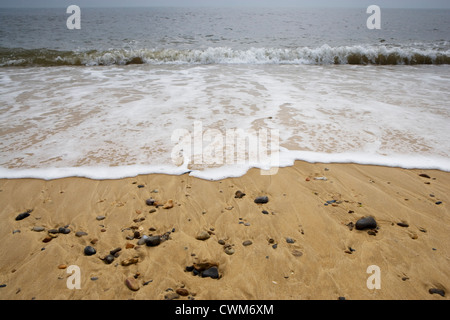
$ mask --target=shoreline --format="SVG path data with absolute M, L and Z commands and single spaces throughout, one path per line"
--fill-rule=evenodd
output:
M 262 176 L 259 169 L 253 168 L 241 177 L 218 180 L 206 180 L 187 175 L 152 174 L 114 180 L 94 180 L 74 177 L 51 180 L 29 179 L 0 179 L 0 220 L 0 286 L 0 300 L 58 299 L 141 299 L 158 300 L 168 298 L 206 300 L 335 300 L 341 297 L 355 299 L 448 299 L 450 288 L 450 247 L 449 172 L 427 169 L 407 169 L 370 165 L 295 161 L 293 166 L 279 168 L 278 173 L 272 176 Z M 204 263 L 217 266 L 219 279 L 195 276 L 185 268 Z M 65 283 L 70 276 L 67 266 L 78 265 L 81 271 L 81 289 L 69 289 Z M 369 289 L 367 267 L 377 265 L 381 272 L 381 289 Z M 374 216 L 378 228 L 370 232 L 352 227 L 359 219 L 367 216 Z M 147 236 L 160 236 L 164 241 L 153 247 L 138 243 L 135 231 Z M 112 250 L 120 247 L 121 251 L 110 265 L 101 260 Z M 71 231 L 67 234 L 59 233 L 46 242 L 50 230 L 65 226 Z M 172 200 L 173 207 L 148 206 L 145 201 L 150 198 L 163 205 Z M 124 282 L 135 277 L 139 290 L 130 290 Z M 90 244 L 97 252 L 91 256 L 83 255 L 83 249 Z M 27 218 L 16 222 L 16 215 L 33 209 Z M 268 203 L 256 204 L 254 198 L 268 196 Z M 204 240 L 195 238 L 203 231 L 210 236 Z M 430 289 L 443 290 L 444 297 L 437 293 L 429 293 Z M 237 190 L 246 194 L 241 198 L 234 198 Z M 33 231 L 33 227 L 43 227 L 44 231 Z M 125 260 L 133 262 L 129 265 L 122 265 Z M 88 233 L 77 237 L 76 232 Z

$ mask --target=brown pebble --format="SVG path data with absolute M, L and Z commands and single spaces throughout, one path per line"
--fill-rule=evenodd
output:
M 135 264 L 139 262 L 139 259 L 137 258 L 128 258 L 130 259 L 126 259 L 121 262 L 121 265 L 124 266 L 128 266 L 132 264 Z
M 432 289 L 429 289 L 429 293 L 432 294 L 438 294 L 442 296 L 443 297 L 445 297 L 445 291 L 441 289 L 434 288 L 430 288 Z
M 92 244 L 96 244 L 98 241 L 98 239 L 96 238 L 93 239 L 89 242 Z
M 243 242 L 242 245 L 244 246 L 248 246 L 252 244 L 252 241 L 251 240 L 247 240 Z
M 135 209 L 136 214 L 141 214 L 141 210 L 136 209 L 136 211 Z
M 48 236 L 46 237 L 41 241 L 45 243 L 46 243 L 50 242 L 53 238 L 53 237 Z
M 187 296 L 189 295 L 189 291 L 187 289 L 183 288 L 178 288 L 176 291 L 177 294 L 181 296 Z
M 139 290 L 139 284 L 138 280 L 133 277 L 130 277 L 126 279 L 125 282 L 126 285 L 130 290 L 135 291 Z
M 59 266 L 58 264 L 58 269 L 66 269 L 67 267 L 67 265 L 65 264 L 60 264 Z
M 129 249 L 134 248 L 135 245 L 130 243 L 127 243 L 126 245 L 126 249 Z
M 236 198 L 241 198 L 245 196 L 245 193 L 244 193 L 239 190 L 237 192 L 236 190 L 235 197 Z

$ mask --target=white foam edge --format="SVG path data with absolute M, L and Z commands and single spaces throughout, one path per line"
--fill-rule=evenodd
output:
M 110 180 L 134 177 L 147 174 L 157 174 L 180 175 L 188 173 L 190 176 L 206 180 L 213 180 L 213 181 L 243 176 L 252 168 L 262 169 L 261 174 L 266 170 L 273 168 L 280 168 L 293 166 L 296 161 L 303 161 L 311 163 L 322 163 L 326 164 L 337 163 L 345 163 L 394 167 L 409 169 L 438 170 L 450 172 L 450 159 L 445 157 L 433 156 L 411 155 L 393 155 L 385 156 L 376 154 L 358 153 L 342 153 L 334 154 L 305 151 L 293 151 L 281 148 L 279 155 L 275 165 L 270 163 L 260 164 L 254 163 L 230 165 L 200 170 L 187 170 L 185 166 L 179 167 L 174 165 L 152 166 L 137 165 L 108 167 L 104 166 L 94 167 L 37 168 L 25 169 L 16 169 L 0 168 L 0 178 L 5 179 L 11 179 L 30 178 L 47 180 L 51 180 L 72 177 L 78 177 L 96 180 Z M 273 170 L 275 175 L 277 170 Z

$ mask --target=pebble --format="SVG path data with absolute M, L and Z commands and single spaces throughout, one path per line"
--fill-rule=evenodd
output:
M 78 231 L 74 234 L 78 237 L 81 237 L 89 234 L 85 233 L 87 232 L 82 231 Z
M 244 246 L 248 246 L 252 244 L 252 241 L 251 240 L 247 240 L 243 242 L 242 245 Z
M 96 276 L 89 278 L 93 281 L 95 281 L 99 279 L 97 276 Z
M 430 288 L 432 289 L 429 289 L 429 293 L 432 294 L 438 294 L 442 296 L 443 297 L 445 297 L 445 291 L 441 289 L 434 288 Z
M 173 200 L 169 199 L 171 200 L 169 200 L 163 205 L 163 209 L 168 209 L 173 208 L 174 204 L 173 205 Z
M 96 250 L 91 246 L 86 246 L 84 250 L 84 254 L 88 256 L 94 255 L 96 252 Z
M 356 222 L 355 227 L 357 230 L 372 229 L 376 228 L 377 226 L 376 220 L 373 217 L 369 216 L 368 217 L 364 217 L 360 219 Z
M 139 283 L 134 277 L 130 277 L 125 280 L 126 287 L 127 286 L 130 290 L 134 291 L 138 291 L 140 286 L 139 287 Z
M 150 206 L 154 205 L 155 201 L 154 199 L 150 198 L 146 200 L 146 204 L 149 206 Z
M 220 278 L 219 277 L 219 275 L 218 268 L 214 266 L 212 267 L 207 269 L 202 272 L 201 275 L 203 278 L 206 277 L 210 277 L 214 279 Z
M 32 231 L 40 232 L 45 230 L 45 228 L 41 226 L 34 226 L 32 229 Z
M 116 257 L 119 255 L 117 255 L 121 250 L 121 248 L 119 247 L 110 251 L 110 254 Z
M 295 240 L 291 238 L 287 237 L 286 240 L 287 243 L 295 243 Z
M 143 245 L 145 244 L 147 239 L 148 239 L 148 236 L 147 235 L 143 235 L 139 240 L 137 244 L 139 245 Z
M 439 201 L 435 202 L 436 205 L 438 205 L 442 204 L 442 201 Z
M 115 256 L 110 254 L 106 256 L 103 260 L 106 264 L 111 264 L 114 260 L 115 257 L 113 257 Z
M 269 200 L 267 196 L 263 196 L 261 197 L 257 197 L 254 201 L 255 203 L 262 204 L 267 203 Z
M 60 264 L 59 266 L 58 264 L 58 269 L 66 269 L 67 267 L 67 265 L 65 264 Z
M 236 198 L 241 198 L 245 196 L 246 194 L 242 192 L 239 190 L 237 192 L 236 190 L 235 197 Z
M 264 214 L 268 214 L 270 213 L 266 210 L 262 210 L 262 213 Z
M 33 210 L 27 210 L 27 211 L 20 214 L 16 216 L 15 220 L 18 221 L 22 220 L 28 217 Z
M 401 227 L 409 227 L 409 224 L 405 222 L 398 222 L 397 225 Z
M 59 233 L 66 234 L 70 233 L 70 229 L 66 227 L 60 227 L 58 230 Z
M 22 232 L 18 229 L 17 229 L 12 232 L 13 234 Z
M 161 242 L 161 238 L 158 236 L 150 236 L 145 240 L 146 245 L 151 247 L 158 246 Z
M 139 258 L 134 257 L 132 258 L 126 259 L 121 262 L 121 265 L 124 266 L 128 266 L 132 264 L 135 264 L 139 262 Z
M 218 242 L 220 245 L 225 245 L 225 241 L 223 239 L 219 239 Z
M 420 177 L 422 177 L 430 179 L 430 176 L 426 174 L 419 174 Z
M 210 234 L 208 232 L 204 231 L 201 231 L 197 234 L 196 239 L 199 240 L 206 240 L 210 238 Z
M 98 217 L 97 215 L 96 220 L 100 221 L 105 219 L 106 217 L 102 215 L 99 216 Z
M 178 288 L 177 290 L 176 288 L 176 293 L 181 296 L 187 296 L 189 295 L 189 291 L 187 289 L 183 288 Z
M 231 255 L 235 253 L 235 252 L 234 248 L 230 245 L 224 247 L 224 252 L 229 255 Z
M 165 300 L 172 300 L 177 299 L 179 298 L 179 294 L 175 292 L 170 292 L 168 293 L 164 296 Z

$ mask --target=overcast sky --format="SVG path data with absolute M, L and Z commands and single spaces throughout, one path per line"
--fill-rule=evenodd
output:
M 0 0 L 0 7 L 22 7 L 26 8 L 43 7 L 67 7 L 73 4 L 81 7 L 115 7 L 119 6 L 124 7 L 135 6 L 181 6 L 185 7 L 198 6 L 244 6 L 273 7 L 288 6 L 311 7 L 367 7 L 374 4 L 384 8 L 450 8 L 450 0 Z

